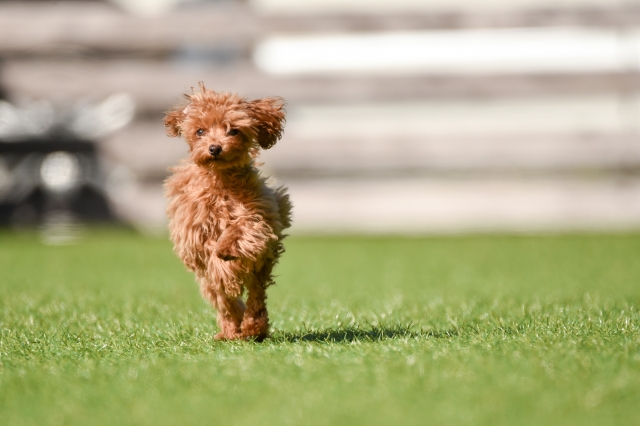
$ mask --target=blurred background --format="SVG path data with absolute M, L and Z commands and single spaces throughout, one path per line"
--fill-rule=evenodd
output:
M 0 1 L 0 225 L 10 227 L 43 226 L 51 242 L 64 242 L 76 224 L 120 221 L 153 233 L 166 228 L 161 184 L 169 167 L 186 155 L 186 143 L 164 136 L 162 113 L 182 101 L 182 94 L 201 81 L 214 90 L 236 92 L 249 98 L 279 95 L 288 100 L 288 122 L 282 141 L 263 155 L 264 170 L 289 187 L 295 205 L 293 233 L 387 233 L 538 232 L 640 229 L 640 0 L 252 0 L 121 0 L 31 1 Z

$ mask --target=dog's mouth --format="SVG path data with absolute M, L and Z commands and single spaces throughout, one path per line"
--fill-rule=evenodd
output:
M 227 155 L 223 157 L 223 156 L 219 154 L 220 155 L 212 155 L 208 158 L 208 162 L 215 163 L 224 163 L 228 161 Z
M 225 157 L 219 155 L 215 156 L 209 156 L 203 161 L 203 165 L 210 167 L 217 168 L 226 168 L 235 165 L 236 161 L 235 157 L 231 156 L 223 156 Z
M 214 157 L 214 156 L 208 154 L 206 155 L 192 155 L 192 159 L 195 163 L 200 165 L 204 167 L 221 167 L 229 161 L 225 158 L 223 158 L 219 155 Z
M 233 150 L 226 150 L 224 151 L 220 149 L 215 150 L 211 150 L 215 152 L 201 150 L 193 151 L 192 158 L 195 163 L 207 168 L 215 168 L 219 169 L 231 167 L 247 162 L 246 156 Z

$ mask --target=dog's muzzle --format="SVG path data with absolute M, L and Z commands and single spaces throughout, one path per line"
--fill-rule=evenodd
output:
M 217 157 L 222 151 L 222 147 L 219 145 L 210 145 L 209 148 L 209 152 L 213 157 Z

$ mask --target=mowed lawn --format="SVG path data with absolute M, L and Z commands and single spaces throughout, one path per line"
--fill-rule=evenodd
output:
M 277 270 L 277 284 L 268 294 L 274 335 L 264 342 L 215 342 L 215 313 L 201 299 L 193 278 L 173 255 L 168 241 L 117 229 L 88 231 L 76 245 L 56 247 L 41 245 L 36 234 L 0 233 L 0 425 L 619 425 L 640 425 L 640 235 L 488 236 L 422 238 L 292 237 L 287 242 L 287 252 Z

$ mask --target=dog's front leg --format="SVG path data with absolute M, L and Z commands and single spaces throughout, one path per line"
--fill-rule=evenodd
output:
M 249 283 L 246 307 L 241 325 L 241 333 L 243 338 L 252 338 L 261 341 L 268 336 L 269 324 L 268 314 L 266 304 L 266 292 L 262 282 L 255 280 Z
M 269 226 L 264 221 L 253 218 L 244 218 L 236 221 L 224 229 L 217 241 L 216 248 L 216 256 L 221 259 L 226 260 L 234 260 L 242 257 L 256 260 L 260 255 L 266 251 L 269 240 L 277 238 Z
M 230 297 L 225 294 L 218 292 L 216 295 L 217 299 L 215 305 L 217 308 L 217 323 L 221 330 L 221 331 L 214 336 L 214 339 L 219 340 L 233 340 L 241 337 L 242 333 L 240 328 L 244 310 L 246 309 L 245 305 L 240 297 Z

